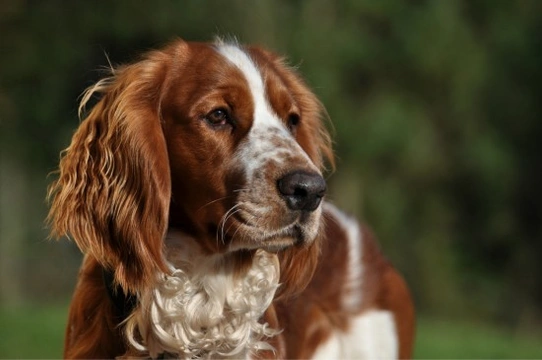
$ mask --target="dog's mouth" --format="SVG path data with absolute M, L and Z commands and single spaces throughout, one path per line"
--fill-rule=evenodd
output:
M 292 246 L 310 244 L 313 240 L 313 236 L 309 235 L 315 232 L 313 228 L 317 222 L 316 220 L 308 221 L 303 216 L 299 216 L 296 220 L 276 229 L 267 228 L 260 226 L 255 226 L 245 222 L 238 218 L 234 218 L 229 226 L 234 230 L 224 234 L 224 241 L 228 246 L 228 251 L 234 251 L 244 249 L 262 249 L 271 252 L 276 252 Z
M 296 225 L 291 230 L 287 235 L 283 236 L 275 237 L 267 239 L 262 243 L 261 248 L 269 252 L 276 253 L 289 247 L 294 246 L 301 246 L 308 243 L 300 227 Z

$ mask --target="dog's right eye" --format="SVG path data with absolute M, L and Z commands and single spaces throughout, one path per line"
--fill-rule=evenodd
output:
M 205 117 L 206 122 L 210 125 L 214 127 L 221 127 L 230 124 L 230 117 L 227 111 L 227 110 L 220 108 L 221 109 L 216 109 L 207 114 Z

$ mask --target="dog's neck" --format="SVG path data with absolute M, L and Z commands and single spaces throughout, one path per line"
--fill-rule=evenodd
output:
M 166 248 L 167 258 L 171 266 L 171 275 L 159 274 L 155 288 L 139 293 L 139 305 L 126 322 L 126 333 L 131 344 L 139 351 L 154 358 L 162 354 L 170 354 L 179 358 L 240 358 L 247 357 L 249 353 L 271 348 L 265 340 L 278 332 L 259 322 L 264 313 L 271 303 L 278 285 L 279 277 L 279 265 L 276 255 L 260 250 L 251 252 L 214 255 L 206 255 L 194 239 L 178 232 L 170 231 L 166 240 Z

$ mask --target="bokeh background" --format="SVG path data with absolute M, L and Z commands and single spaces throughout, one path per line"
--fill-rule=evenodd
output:
M 163 45 L 176 37 L 207 42 L 217 35 L 234 36 L 244 43 L 256 43 L 288 56 L 323 102 L 333 122 L 338 162 L 337 172 L 328 175 L 332 201 L 370 224 L 377 234 L 384 252 L 404 275 L 412 290 L 418 311 L 418 335 L 415 355 L 419 358 L 542 358 L 542 160 L 542 0 L 512 0 L 343 0 L 286 1 L 282 0 L 230 1 L 107 1 L 1 0 L 0 11 L 0 358 L 60 358 L 67 310 L 81 256 L 74 243 L 48 241 L 44 221 L 47 210 L 45 193 L 62 151 L 79 123 L 77 116 L 78 97 L 85 88 L 103 76 L 108 56 L 113 65 L 134 60 L 140 52 Z

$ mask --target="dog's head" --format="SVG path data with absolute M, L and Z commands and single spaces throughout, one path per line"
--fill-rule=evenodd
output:
M 281 263 L 281 281 L 297 289 L 312 274 L 317 254 L 316 238 L 321 225 L 321 202 L 326 186 L 321 174 L 325 159 L 333 163 L 329 136 L 321 122 L 322 106 L 300 78 L 275 55 L 257 47 L 244 47 L 230 43 L 191 43 L 177 41 L 161 50 L 151 52 L 135 63 L 115 69 L 113 75 L 92 86 L 83 98 L 83 106 L 95 92 L 103 95 L 81 124 L 61 159 L 59 178 L 52 185 L 49 192 L 52 202 L 49 218 L 54 236 L 70 235 L 81 249 L 115 272 L 115 279 L 126 291 L 133 292 L 152 283 L 157 271 L 167 272 L 163 239 L 169 226 L 175 227 L 195 238 L 209 254 L 262 249 L 278 252 Z

